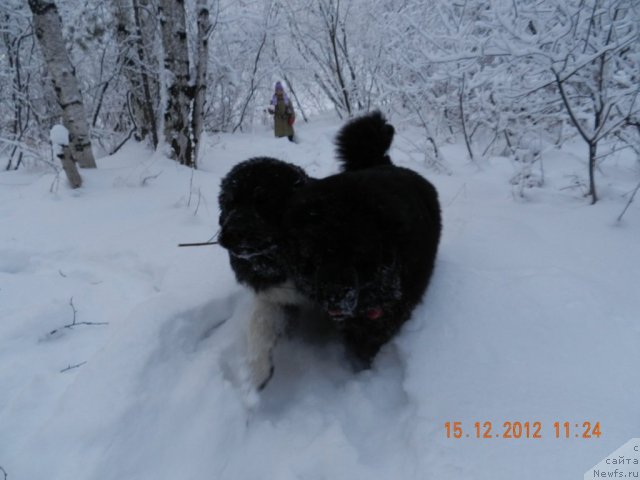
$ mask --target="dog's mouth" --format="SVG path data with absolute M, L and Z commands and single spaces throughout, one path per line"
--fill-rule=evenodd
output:
M 330 317 L 331 317 L 333 321 L 338 322 L 342 322 L 346 320 L 350 315 L 347 313 L 339 309 L 329 309 L 327 312 Z
M 277 245 L 268 245 L 264 247 L 256 249 L 254 248 L 241 247 L 237 248 L 229 249 L 229 253 L 233 256 L 240 259 L 245 260 L 250 260 L 254 258 L 267 255 L 273 252 L 277 249 Z
M 353 316 L 353 313 L 344 311 L 339 309 L 329 309 L 327 312 L 332 319 L 337 322 L 343 322 L 348 318 Z M 377 306 L 366 309 L 364 313 L 365 317 L 370 320 L 376 320 L 380 318 L 385 314 L 382 308 Z

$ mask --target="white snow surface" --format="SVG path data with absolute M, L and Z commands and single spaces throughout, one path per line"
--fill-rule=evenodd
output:
M 299 145 L 272 138 L 269 128 L 255 133 L 208 137 L 199 171 L 190 170 L 132 143 L 116 155 L 98 160 L 98 170 L 83 170 L 84 187 L 72 191 L 62 180 L 52 194 L 53 173 L 26 171 L 0 172 L 0 465 L 11 480 L 340 479 L 575 479 L 640 431 L 640 204 L 632 204 L 622 222 L 615 222 L 639 174 L 635 160 L 619 156 L 606 161 L 597 175 L 602 200 L 593 207 L 571 186 L 574 176 L 585 179 L 584 147 L 544 154 L 545 186 L 527 191 L 525 200 L 514 198 L 508 181 L 514 172 L 511 160 L 496 157 L 480 164 L 469 162 L 461 146 L 444 147 L 451 176 L 426 170 L 416 149 L 421 133 L 402 129 L 390 154 L 396 162 L 426 175 L 440 191 L 444 229 L 435 271 L 427 296 L 398 336 L 383 349 L 370 371 L 353 372 L 339 344 L 312 344 L 294 336 L 282 340 L 275 351 L 275 376 L 253 405 L 234 381 L 251 295 L 236 283 L 225 253 L 220 247 L 178 248 L 177 243 L 207 241 L 217 230 L 217 196 L 220 179 L 234 164 L 252 156 L 274 156 L 303 166 L 311 175 L 324 176 L 337 171 L 332 142 L 340 123 L 326 119 L 298 126 Z M 541 422 L 541 438 L 500 438 L 506 421 Z M 600 422 L 600 438 L 576 438 L 585 421 Z M 476 438 L 474 422 L 493 421 L 492 439 Z M 571 422 L 571 438 L 556 439 L 553 422 Z M 463 438 L 447 438 L 445 422 L 462 422 Z

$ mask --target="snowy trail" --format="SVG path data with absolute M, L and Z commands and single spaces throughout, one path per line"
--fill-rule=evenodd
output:
M 368 479 L 372 480 L 442 478 L 491 479 L 581 478 L 585 471 L 632 437 L 640 436 L 639 344 L 640 210 L 633 204 L 621 226 L 613 223 L 624 203 L 614 186 L 606 185 L 604 200 L 594 207 L 560 188 L 568 170 L 581 168 L 570 155 L 559 155 L 547 164 L 548 187 L 530 192 L 530 202 L 514 202 L 509 193 L 510 163 L 500 158 L 479 169 L 464 162 L 457 146 L 445 149 L 455 175 L 433 175 L 397 151 L 391 156 L 429 176 L 441 193 L 445 229 L 436 269 L 427 297 L 398 337 L 382 350 L 372 370 L 353 374 L 337 344 L 315 345 L 295 337 L 282 340 L 275 353 L 276 374 L 256 405 L 248 407 L 234 377 L 242 355 L 243 327 L 250 298 L 235 282 L 224 251 L 216 247 L 177 249 L 177 243 L 207 240 L 216 230 L 218 182 L 232 164 L 251 156 L 269 155 L 296 162 L 318 177 L 335 171 L 331 140 L 338 125 L 325 123 L 302 128 L 300 145 L 277 142 L 265 133 L 219 137 L 211 141 L 202 169 L 194 174 L 135 145 L 113 158 L 102 159 L 96 172 L 86 172 L 83 190 L 49 193 L 52 176 L 17 172 L 0 172 L 0 464 L 12 478 L 45 479 Z M 505 421 L 541 422 L 543 439 L 475 438 L 474 422 L 493 421 L 493 433 L 502 433 Z M 553 422 L 601 422 L 601 438 L 555 438 Z M 72 320 L 71 297 L 80 320 L 109 324 L 59 329 Z M 446 436 L 445 422 L 462 422 L 465 436 L 457 440 Z M 605 172 L 617 182 L 631 171 L 622 161 Z

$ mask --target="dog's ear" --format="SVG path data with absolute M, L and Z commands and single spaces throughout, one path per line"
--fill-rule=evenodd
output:
M 295 166 L 295 177 L 292 184 L 293 189 L 296 190 L 308 184 L 311 180 L 309 176 L 303 168 Z
M 388 123 L 385 123 L 385 124 L 382 130 L 383 130 L 384 134 L 382 139 L 381 140 L 384 146 L 385 150 L 388 150 L 391 146 L 395 134 L 395 130 L 394 126 Z
M 219 219 L 219 224 L 222 225 L 224 218 L 227 214 L 230 205 L 232 201 L 232 197 L 231 194 L 223 189 L 221 189 L 218 199 L 219 210 L 220 214 Z
M 294 183 L 294 188 L 299 188 L 307 184 L 309 180 L 309 179 L 306 175 L 304 176 L 299 176 Z

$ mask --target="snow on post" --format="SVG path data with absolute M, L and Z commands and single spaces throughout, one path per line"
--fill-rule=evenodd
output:
M 58 155 L 62 149 L 61 147 L 69 146 L 69 133 L 67 129 L 62 125 L 57 124 L 52 127 L 50 133 L 50 138 L 52 145 L 54 149 L 54 155 Z
M 75 163 L 72 158 L 69 146 L 69 131 L 62 125 L 54 125 L 50 131 L 50 138 L 52 147 L 53 155 L 60 160 L 64 171 L 73 189 L 82 186 L 82 180 Z

